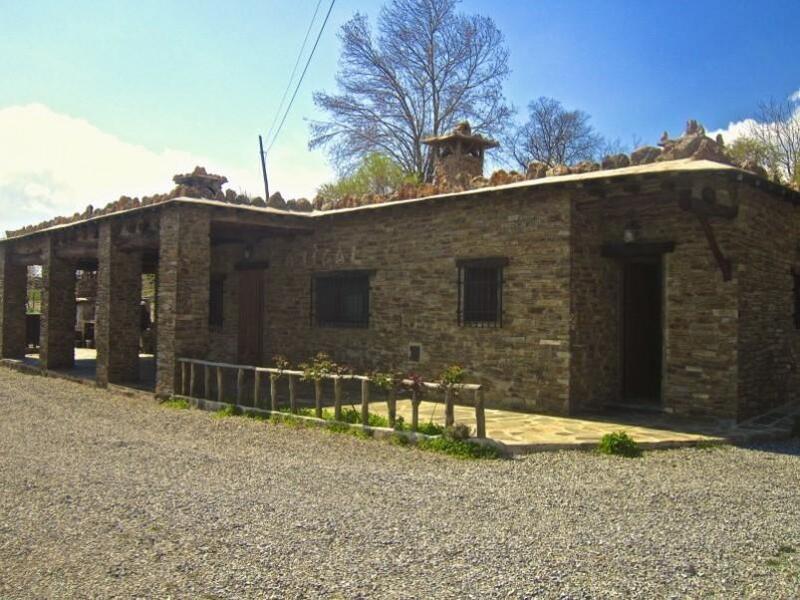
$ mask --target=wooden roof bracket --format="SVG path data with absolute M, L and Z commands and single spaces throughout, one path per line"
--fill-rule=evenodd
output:
M 710 216 L 720 217 L 732 220 L 738 215 L 738 207 L 720 205 L 716 203 L 716 194 L 713 188 L 703 188 L 701 198 L 693 197 L 691 190 L 682 190 L 679 199 L 679 204 L 681 208 L 694 214 L 698 220 L 725 282 L 732 280 L 732 261 L 723 254 L 709 221 Z

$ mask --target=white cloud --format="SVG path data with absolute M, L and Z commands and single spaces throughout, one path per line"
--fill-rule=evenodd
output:
M 209 157 L 171 149 L 158 152 L 120 139 L 99 129 L 87 121 L 58 113 L 41 104 L 0 108 L 0 231 L 38 222 L 59 215 L 69 215 L 83 210 L 87 205 L 102 206 L 122 195 L 139 197 L 171 190 L 173 174 L 191 171 L 197 165 L 203 165 L 211 172 L 223 174 L 229 179 L 229 187 L 258 195 L 264 187 L 256 158 L 251 168 L 226 164 Z M 304 195 L 312 198 L 317 186 L 331 177 L 332 173 L 319 156 L 309 153 L 303 145 L 298 148 L 285 146 L 275 151 L 270 161 L 271 190 L 281 189 L 285 198 Z
M 743 120 L 729 123 L 727 127 L 708 132 L 707 135 L 713 138 L 718 134 L 722 134 L 724 142 L 728 144 L 732 143 L 738 138 L 749 133 L 753 125 L 756 124 L 756 120 L 752 118 L 748 118 Z M 800 88 L 788 97 L 789 102 L 800 103 Z M 794 109 L 794 118 L 800 121 L 800 105 Z
M 726 145 L 730 144 L 740 137 L 748 134 L 751 128 L 756 122 L 753 118 L 749 118 L 741 121 L 734 122 L 730 122 L 726 128 L 719 129 L 707 132 L 708 137 L 714 138 L 719 134 L 721 134 Z

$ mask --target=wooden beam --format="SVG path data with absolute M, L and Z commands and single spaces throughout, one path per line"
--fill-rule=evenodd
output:
M 710 224 L 706 215 L 701 213 L 695 213 L 700 223 L 709 245 L 723 277 L 723 281 L 727 282 L 732 279 L 732 262 L 722 253 Z

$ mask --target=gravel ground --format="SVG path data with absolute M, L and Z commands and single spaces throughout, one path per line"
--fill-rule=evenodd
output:
M 708 598 L 796 598 L 800 596 L 800 451 L 796 441 L 746 449 L 652 451 L 640 459 L 628 460 L 579 452 L 546 453 L 508 461 L 468 461 L 325 432 L 270 425 L 241 418 L 217 419 L 199 411 L 176 410 L 66 382 L 0 370 L 0 598 Z

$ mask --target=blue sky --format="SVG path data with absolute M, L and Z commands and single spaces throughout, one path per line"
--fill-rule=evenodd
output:
M 260 193 L 257 135 L 268 130 L 317 0 L 238 2 L 88 2 L 0 1 L 0 229 L 110 201 L 122 194 L 136 195 L 169 190 L 171 173 L 191 169 L 197 161 L 225 172 L 233 188 Z M 687 118 L 697 118 L 710 130 L 725 129 L 751 115 L 760 99 L 785 98 L 800 88 L 800 38 L 795 31 L 800 18 L 800 2 L 675 1 L 671 2 L 510 0 L 505 2 L 464 0 L 462 10 L 490 14 L 507 37 L 513 70 L 506 87 L 508 99 L 522 110 L 530 99 L 546 94 L 591 114 L 594 126 L 607 137 L 654 143 L 665 129 L 678 134 Z M 298 98 L 270 158 L 271 185 L 286 197 L 307 196 L 333 175 L 322 153 L 307 151 L 307 119 L 318 116 L 310 96 L 314 89 L 333 89 L 338 53 L 337 30 L 357 9 L 374 17 L 382 1 L 337 0 L 332 16 Z

